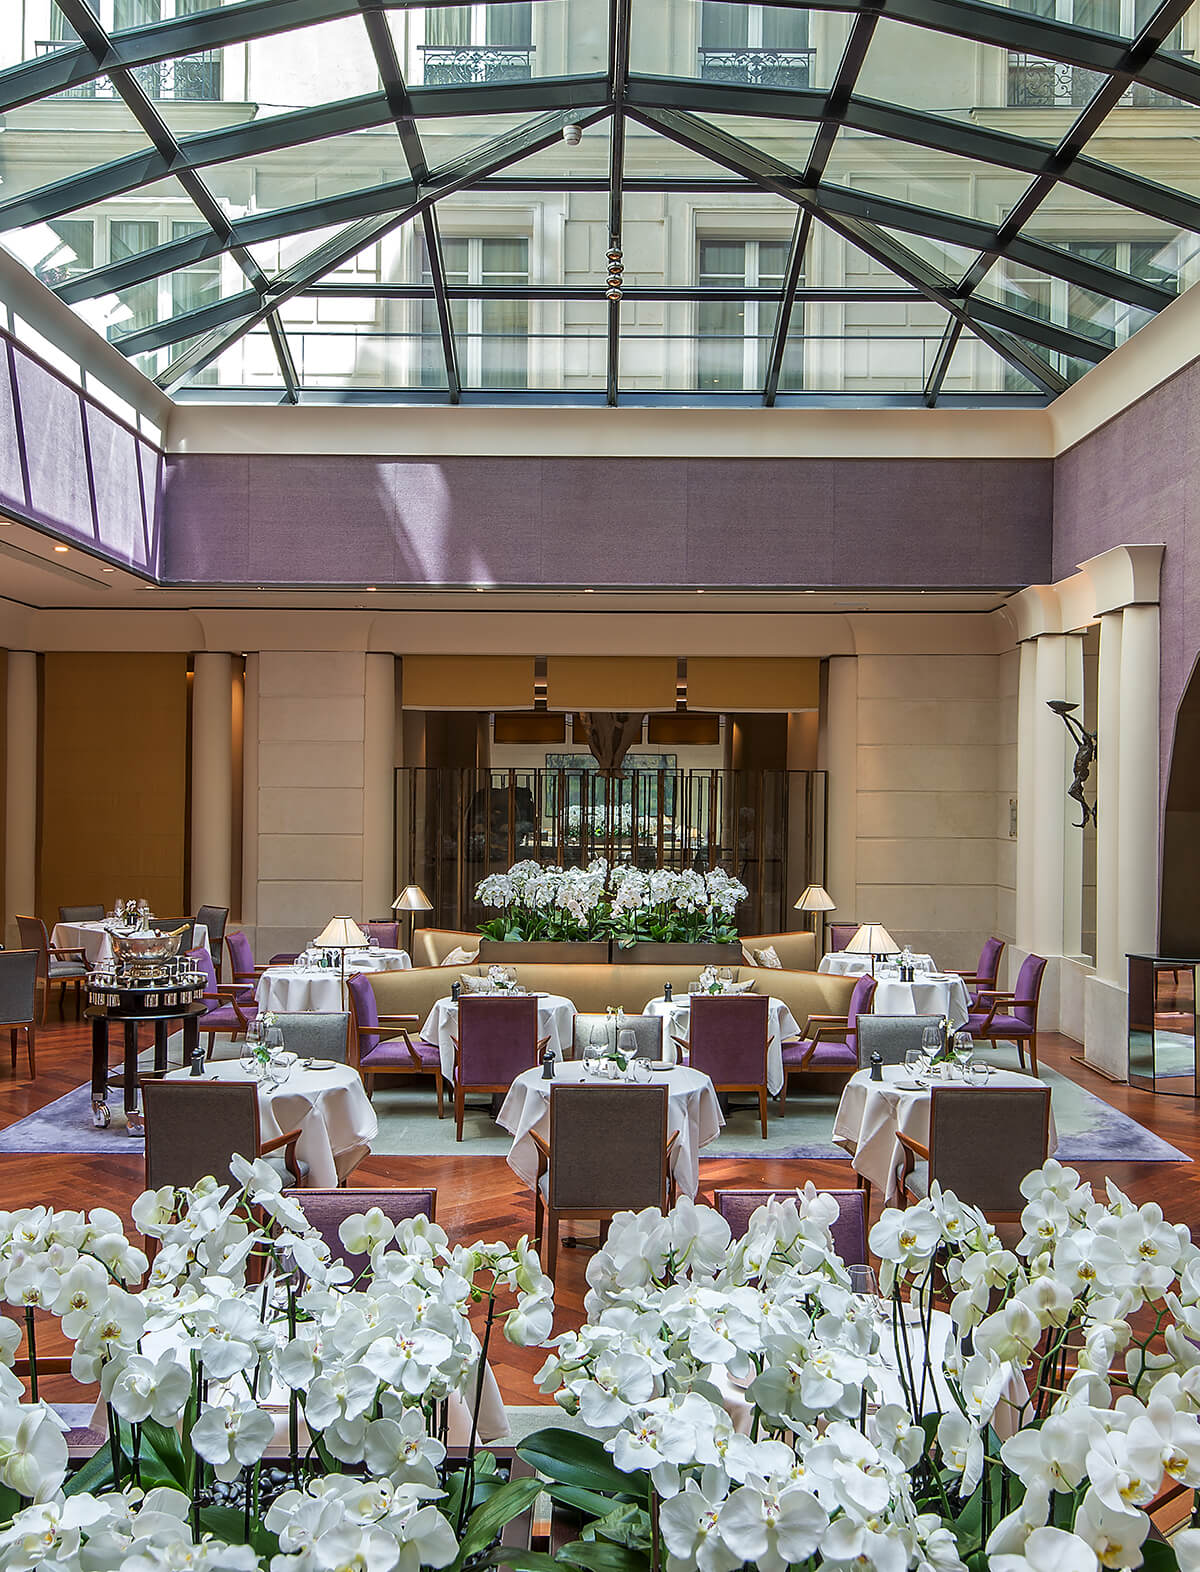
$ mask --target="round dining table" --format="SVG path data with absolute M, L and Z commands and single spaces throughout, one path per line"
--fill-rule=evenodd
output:
M 868 974 L 872 971 L 873 957 L 868 954 L 851 953 L 844 951 L 835 951 L 824 955 L 818 965 L 818 971 L 823 974 L 855 977 Z M 929 972 L 937 971 L 930 955 L 913 953 L 912 958 L 914 966 L 918 971 Z
M 550 1050 L 558 1060 L 569 1058 L 573 1044 L 575 1006 L 569 998 L 539 992 L 536 996 L 538 1009 L 538 1039 L 547 1039 Z M 420 1039 L 437 1046 L 443 1075 L 453 1082 L 455 1056 L 454 1040 L 458 1032 L 458 1005 L 449 997 L 437 1001 L 421 1026 Z
M 327 1061 L 295 1062 L 280 1083 L 273 1087 L 258 1081 L 261 1138 L 265 1142 L 297 1128 L 300 1133 L 295 1152 L 309 1166 L 309 1187 L 336 1188 L 367 1154 L 378 1132 L 377 1118 L 358 1071 L 345 1064 Z M 254 1080 L 237 1060 L 209 1061 L 204 1070 L 205 1079 L 225 1082 Z M 169 1072 L 170 1079 L 188 1078 L 189 1068 Z
M 957 974 L 917 972 L 911 982 L 888 976 L 876 976 L 876 988 L 871 1008 L 873 1013 L 883 1015 L 932 1015 L 946 1018 L 952 1031 L 966 1025 L 969 1015 L 969 997 L 963 979 Z
M 294 964 L 267 967 L 258 979 L 255 992 L 260 1011 L 334 1013 L 347 1009 L 342 988 L 342 975 L 339 968 L 306 967 Z M 373 948 L 346 951 L 345 975 L 346 979 L 358 972 L 381 972 L 410 969 L 412 961 L 406 951 Z
M 52 948 L 82 950 L 89 966 L 106 965 L 114 959 L 110 934 L 115 931 L 119 935 L 129 935 L 137 930 L 109 919 L 70 923 L 58 922 L 49 935 Z M 190 945 L 181 945 L 182 950 L 189 948 L 210 948 L 207 925 L 194 922 Z
M 784 1002 L 771 996 L 768 1011 L 767 1088 L 770 1095 L 777 1095 L 783 1086 L 782 1045 L 784 1041 L 799 1038 L 802 1030 Z M 664 1016 L 663 1043 L 664 1057 L 676 1059 L 679 1053 L 674 1038 L 686 1039 L 689 1032 L 691 995 L 683 994 L 669 1001 L 661 997 L 649 1000 L 643 1013 Z
M 671 1155 L 670 1169 L 679 1193 L 695 1198 L 699 1183 L 698 1151 L 716 1138 L 725 1122 L 712 1082 L 706 1074 L 681 1065 L 653 1070 L 651 1083 L 668 1086 L 668 1137 L 677 1136 Z M 549 1140 L 550 1098 L 555 1085 L 573 1084 L 613 1085 L 589 1073 L 583 1061 L 569 1060 L 556 1066 L 554 1079 L 547 1080 L 539 1067 L 524 1072 L 514 1080 L 495 1121 L 514 1137 L 505 1161 L 531 1189 L 538 1182 L 538 1154 L 531 1132 Z
M 835 1117 L 832 1140 L 850 1151 L 854 1170 L 879 1191 L 886 1205 L 899 1199 L 906 1152 L 898 1138 L 901 1131 L 923 1145 L 928 1144 L 932 1085 L 915 1081 L 912 1072 L 906 1065 L 883 1065 L 881 1081 L 871 1081 L 869 1069 L 857 1071 L 846 1084 Z M 991 1068 L 983 1089 L 1041 1086 L 1047 1083 L 1014 1071 Z M 1053 1155 L 1058 1143 L 1052 1110 L 1049 1125 L 1048 1154 Z M 958 1080 L 936 1084 L 962 1085 Z

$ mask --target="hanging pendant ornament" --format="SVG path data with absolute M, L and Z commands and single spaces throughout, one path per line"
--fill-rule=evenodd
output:
M 606 253 L 607 268 L 608 267 L 606 296 L 611 301 L 620 301 L 622 297 L 622 278 L 624 270 L 621 248 L 615 246 Z

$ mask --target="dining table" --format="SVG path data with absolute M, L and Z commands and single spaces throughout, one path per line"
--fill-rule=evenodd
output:
M 818 965 L 818 971 L 823 974 L 855 977 L 872 973 L 874 958 L 868 954 L 851 953 L 846 951 L 834 951 L 824 955 Z M 931 972 L 937 971 L 931 955 L 912 952 L 912 960 L 915 968 L 920 971 Z
M 567 997 L 537 992 L 538 1040 L 547 1039 L 548 1045 L 555 1058 L 561 1060 L 569 1057 L 573 1044 L 575 1005 Z M 458 1032 L 458 1004 L 451 997 L 437 1000 L 420 1028 L 421 1040 L 437 1045 L 443 1075 L 453 1082 L 455 1060 L 455 1039 Z
M 255 988 L 255 995 L 260 1011 L 334 1013 L 347 1009 L 342 986 L 342 970 L 338 967 L 322 967 L 293 963 L 267 967 L 260 975 Z M 359 972 L 375 973 L 411 969 L 411 960 L 406 950 L 374 948 L 346 950 L 344 977 L 348 978 Z
M 378 1121 L 357 1069 L 335 1061 L 296 1061 L 276 1086 L 258 1079 L 261 1136 L 264 1142 L 296 1129 L 300 1132 L 295 1152 L 309 1167 L 308 1185 L 317 1188 L 333 1188 L 340 1184 L 369 1151 L 378 1131 Z M 256 1080 L 237 1060 L 209 1061 L 204 1068 L 205 1079 L 227 1082 Z M 188 1078 L 190 1070 L 185 1068 L 168 1073 L 170 1079 Z
M 873 1081 L 869 1070 L 859 1070 L 846 1082 L 835 1117 L 832 1140 L 851 1153 L 852 1168 L 880 1192 L 885 1205 L 894 1203 L 900 1196 L 907 1153 L 898 1138 L 901 1132 L 923 1145 L 928 1145 L 932 1083 L 926 1078 L 917 1079 L 907 1065 L 882 1065 L 882 1080 Z M 991 1067 L 982 1087 L 986 1089 L 1044 1086 L 1042 1080 L 1013 1071 Z M 1057 1134 L 1051 1109 L 1047 1152 L 1052 1156 L 1057 1146 Z M 937 1085 L 963 1083 L 938 1081 Z
M 677 1191 L 694 1199 L 699 1186 L 698 1151 L 716 1138 L 725 1122 L 711 1079 L 704 1073 L 678 1064 L 651 1071 L 651 1084 L 665 1084 L 668 1089 L 668 1137 L 677 1136 L 669 1163 Z M 547 1081 L 538 1067 L 522 1072 L 514 1081 L 496 1117 L 496 1123 L 514 1137 L 506 1159 L 511 1169 L 533 1189 L 538 1179 L 538 1151 L 531 1134 L 549 1140 L 551 1094 L 555 1085 L 613 1085 L 611 1079 L 594 1075 L 582 1060 L 568 1060 L 556 1066 L 554 1078 Z
M 783 1086 L 782 1042 L 800 1038 L 801 1029 L 785 1003 L 771 996 L 768 1009 L 767 1088 L 770 1095 L 777 1095 Z M 663 1040 L 664 1057 L 678 1058 L 678 1050 L 675 1038 L 686 1039 L 689 1033 L 691 995 L 683 994 L 668 1000 L 660 996 L 649 1001 L 644 1008 L 644 1013 L 664 1017 Z
M 71 923 L 61 922 L 55 924 L 50 935 L 51 948 L 82 951 L 90 968 L 106 965 L 113 961 L 112 932 L 124 937 L 139 930 L 109 919 L 84 921 Z M 208 929 L 204 923 L 193 923 L 191 943 L 180 948 L 210 948 Z

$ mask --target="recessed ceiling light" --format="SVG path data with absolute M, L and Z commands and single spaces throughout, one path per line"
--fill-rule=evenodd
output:
M 54 545 L 53 550 L 57 553 L 65 553 L 70 549 L 65 545 Z
M 366 587 L 366 592 L 377 592 L 377 586 L 371 585 Z
M 100 569 L 101 572 L 107 574 L 115 573 L 115 567 L 107 566 Z
M 704 594 L 705 590 L 702 588 L 698 588 L 696 592 L 698 594 Z
M 585 588 L 583 593 L 590 594 L 595 593 L 594 588 Z

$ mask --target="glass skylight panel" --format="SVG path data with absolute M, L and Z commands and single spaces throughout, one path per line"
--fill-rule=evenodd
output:
M 996 224 L 1031 183 L 1028 175 L 947 152 L 844 127 L 840 129 L 826 171 L 825 180 L 935 210 L 962 215 Z
M 608 0 L 504 0 L 499 4 L 428 8 L 412 7 L 388 13 L 387 21 L 404 78 L 410 87 L 487 87 L 551 77 L 600 74 L 608 70 Z
M 153 145 L 106 75 L 19 107 L 5 113 L 0 146 L 0 224 L 3 220 L 3 208 L 15 197 L 115 160 L 150 151 Z
M 729 0 L 633 0 L 630 68 L 638 73 L 785 91 L 826 90 L 832 82 L 853 20 L 850 12 L 808 11 L 798 7 L 742 4 Z
M 312 225 L 319 223 L 318 202 L 359 191 L 372 191 L 381 186 L 400 183 L 407 187 L 412 179 L 396 127 L 389 125 L 375 130 L 334 137 L 210 166 L 203 171 L 205 183 L 231 221 L 295 207 L 313 207 Z

